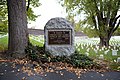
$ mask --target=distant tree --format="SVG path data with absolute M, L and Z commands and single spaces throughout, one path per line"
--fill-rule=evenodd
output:
M 6 0 L 0 0 L 0 34 L 7 33 L 8 31 L 7 25 L 8 27 L 7 18 L 7 11 Z
M 116 31 L 115 31 L 113 35 L 116 36 L 120 36 L 120 25 Z
M 84 23 L 87 24 L 84 26 L 88 27 L 90 27 L 94 30 L 95 30 L 97 35 L 99 36 L 100 40 L 100 45 L 103 46 L 109 46 L 109 41 L 114 32 L 115 32 L 120 24 L 120 16 L 119 12 L 120 8 L 120 0 L 64 0 L 60 2 L 64 2 L 62 3 L 66 8 L 66 10 L 68 14 L 74 14 L 75 16 L 79 16 L 81 13 L 85 15 Z
M 7 0 L 0 0 L 0 34 L 7 33 L 8 31 L 8 17 L 7 4 Z M 35 15 L 34 10 L 33 12 L 33 8 L 39 7 L 41 4 L 40 5 L 39 0 L 26 0 L 26 5 L 27 9 L 26 7 L 27 14 L 27 18 L 28 22 L 33 21 L 37 20 L 35 19 L 40 15 Z
M 38 7 L 42 4 L 39 3 L 39 0 L 26 0 L 27 10 L 26 8 L 27 12 L 27 17 L 28 21 L 35 21 L 38 16 L 41 16 L 39 15 L 35 15 L 33 9 L 34 8 Z
M 83 32 L 90 38 L 94 37 L 98 37 L 97 32 L 93 29 L 89 28 L 91 27 L 87 27 L 83 29 Z
M 0 21 L 0 34 L 6 34 L 8 32 L 8 28 L 7 25 L 8 27 L 8 22 L 6 20 L 4 21 Z

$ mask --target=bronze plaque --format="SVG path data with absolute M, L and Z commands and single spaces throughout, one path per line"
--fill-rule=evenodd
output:
M 48 31 L 48 45 L 70 45 L 71 41 L 71 39 L 70 41 L 71 37 L 70 30 L 68 31 Z

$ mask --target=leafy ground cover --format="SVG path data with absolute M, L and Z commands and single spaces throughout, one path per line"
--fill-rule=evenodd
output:
M 30 59 L 30 60 L 34 61 L 43 62 L 41 63 L 49 62 L 47 63 L 52 62 L 63 62 L 68 63 L 74 66 L 75 67 L 83 68 L 87 68 L 100 67 L 97 65 L 98 64 L 94 62 L 93 59 L 92 59 L 87 56 L 83 54 L 79 54 L 79 52 L 76 52 L 70 56 L 54 56 L 49 53 L 50 52 L 45 52 L 44 48 L 42 47 L 37 46 L 33 46 L 31 43 L 26 49 L 26 53 Z

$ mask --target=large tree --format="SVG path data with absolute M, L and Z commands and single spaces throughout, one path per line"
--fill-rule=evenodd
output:
M 89 27 L 94 28 L 94 29 L 98 35 L 100 39 L 100 45 L 103 46 L 109 46 L 109 41 L 112 35 L 117 29 L 119 27 L 120 21 L 120 16 L 119 12 L 120 8 L 120 0 L 63 0 L 63 3 L 66 8 L 66 12 L 67 10 L 68 14 L 72 14 L 73 16 L 73 14 L 78 17 L 81 15 L 79 14 L 84 14 L 84 17 L 87 19 L 84 19 L 84 23 L 88 24 L 87 25 L 87 27 Z
M 25 48 L 28 44 L 28 37 L 27 22 L 26 7 L 26 1 L 24 0 L 7 0 L 8 12 L 8 22 L 9 30 L 8 28 L 9 32 L 8 31 L 9 35 L 9 40 L 8 49 L 10 53 L 14 53 L 15 55 L 15 57 L 23 57 L 24 55 Z
M 39 7 L 40 5 L 39 0 L 0 0 L 0 34 L 7 33 L 8 31 L 9 36 L 9 40 L 8 51 L 11 53 L 18 53 L 14 55 L 17 57 L 22 57 L 24 56 L 23 52 L 24 53 L 25 48 L 28 44 L 28 39 L 27 24 L 30 21 L 35 21 L 38 16 L 34 14 L 33 9 L 31 8 Z M 8 24 L 9 21 L 9 26 Z
M 28 15 L 28 19 L 32 20 L 36 20 L 35 19 L 37 16 L 34 15 L 32 10 L 29 6 L 31 1 L 32 2 L 34 3 L 35 4 L 34 1 L 38 1 L 40 0 L 28 0 L 28 5 L 26 8 L 26 0 L 7 0 L 8 14 L 8 30 L 9 38 L 8 47 L 8 51 L 13 54 L 14 57 L 18 57 L 21 58 L 25 56 L 25 49 L 28 45 L 28 36 L 27 21 L 27 13 Z M 32 5 L 33 6 L 39 6 L 37 5 Z

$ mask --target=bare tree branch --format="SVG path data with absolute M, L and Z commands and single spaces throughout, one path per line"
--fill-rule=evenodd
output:
M 114 19 L 113 22 L 112 26 L 115 26 L 116 23 L 118 18 L 120 18 L 120 15 Z
M 29 10 L 30 2 L 30 0 L 28 0 L 27 11 Z
M 106 26 L 107 25 L 109 24 L 110 16 L 110 12 L 111 6 L 111 2 L 109 0 L 108 9 L 106 22 Z
M 97 24 L 95 23 L 97 23 L 95 19 L 95 16 L 93 14 L 92 19 L 95 26 L 95 30 L 97 31 Z
M 120 19 L 118 23 L 116 26 L 113 31 L 113 32 L 116 31 L 120 24 Z

